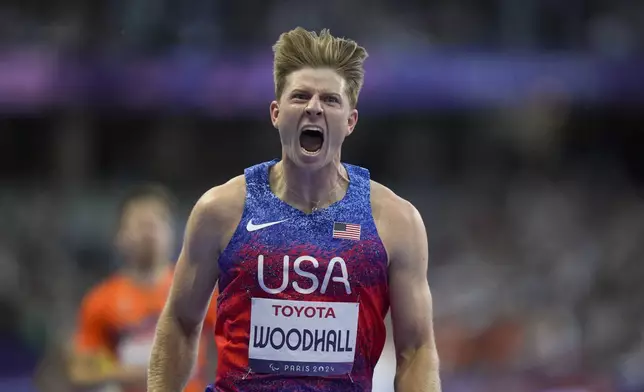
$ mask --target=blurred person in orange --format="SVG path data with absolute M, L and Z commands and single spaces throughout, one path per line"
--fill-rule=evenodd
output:
M 83 299 L 79 314 L 77 329 L 73 345 L 69 372 L 72 383 L 79 389 L 132 392 L 146 391 L 146 375 L 156 324 L 169 292 L 174 272 L 170 254 L 173 244 L 172 209 L 172 198 L 165 188 L 155 185 L 144 185 L 133 190 L 121 203 L 117 233 L 115 237 L 115 245 L 124 262 L 120 270 L 90 290 Z M 189 392 L 202 391 L 205 383 L 203 378 L 208 357 L 208 342 L 205 338 L 201 344 L 198 364 L 191 375 L 191 379 L 185 391 Z M 206 317 L 207 329 L 213 330 L 216 318 L 215 307 L 211 306 Z
M 180 392 L 188 379 L 195 357 L 207 308 L 215 286 L 219 284 L 218 317 L 215 334 L 219 354 L 215 382 L 207 391 L 237 392 L 314 391 L 323 392 L 372 392 L 374 369 L 382 353 L 386 338 L 385 318 L 390 306 L 397 363 L 393 389 L 398 392 L 440 392 L 438 360 L 433 333 L 432 300 L 427 278 L 428 248 L 425 227 L 417 208 L 371 178 L 367 169 L 341 162 L 343 140 L 353 132 L 359 116 L 356 106 L 363 80 L 366 51 L 354 41 L 333 36 L 325 29 L 319 34 L 298 28 L 281 35 L 274 47 L 275 100 L 269 104 L 271 122 L 281 138 L 281 158 L 254 165 L 231 180 L 206 192 L 195 206 L 189 218 L 171 294 L 157 326 L 148 379 L 148 392 Z

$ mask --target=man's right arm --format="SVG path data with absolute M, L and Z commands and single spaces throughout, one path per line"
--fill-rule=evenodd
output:
M 226 210 L 230 196 L 224 185 L 210 190 L 197 202 L 188 220 L 183 246 L 176 268 L 171 291 L 158 323 L 148 371 L 148 392 L 179 392 L 183 390 L 191 374 L 196 361 L 199 342 L 204 320 L 219 276 L 218 260 L 222 239 L 229 225 Z

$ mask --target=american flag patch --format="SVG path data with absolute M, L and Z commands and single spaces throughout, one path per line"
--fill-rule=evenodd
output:
M 360 240 L 361 230 L 361 225 L 355 224 L 335 222 L 333 228 L 333 238 L 344 239 L 356 240 Z

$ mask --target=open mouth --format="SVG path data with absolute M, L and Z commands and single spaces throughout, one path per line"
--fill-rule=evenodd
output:
M 304 128 L 300 135 L 300 145 L 305 152 L 310 153 L 316 153 L 320 151 L 322 147 L 324 140 L 324 135 L 321 129 L 312 127 L 308 128 Z

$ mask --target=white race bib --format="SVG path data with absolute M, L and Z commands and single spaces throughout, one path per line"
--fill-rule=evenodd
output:
M 359 303 L 322 302 L 296 301 L 252 298 L 249 350 L 249 362 L 251 370 L 256 373 L 285 374 L 311 376 L 338 375 L 351 373 L 355 355 L 359 307 Z
M 117 349 L 119 362 L 123 365 L 128 366 L 145 366 L 147 367 L 151 353 L 153 344 L 154 335 L 152 334 L 147 336 L 135 336 L 126 338 L 119 344 Z

